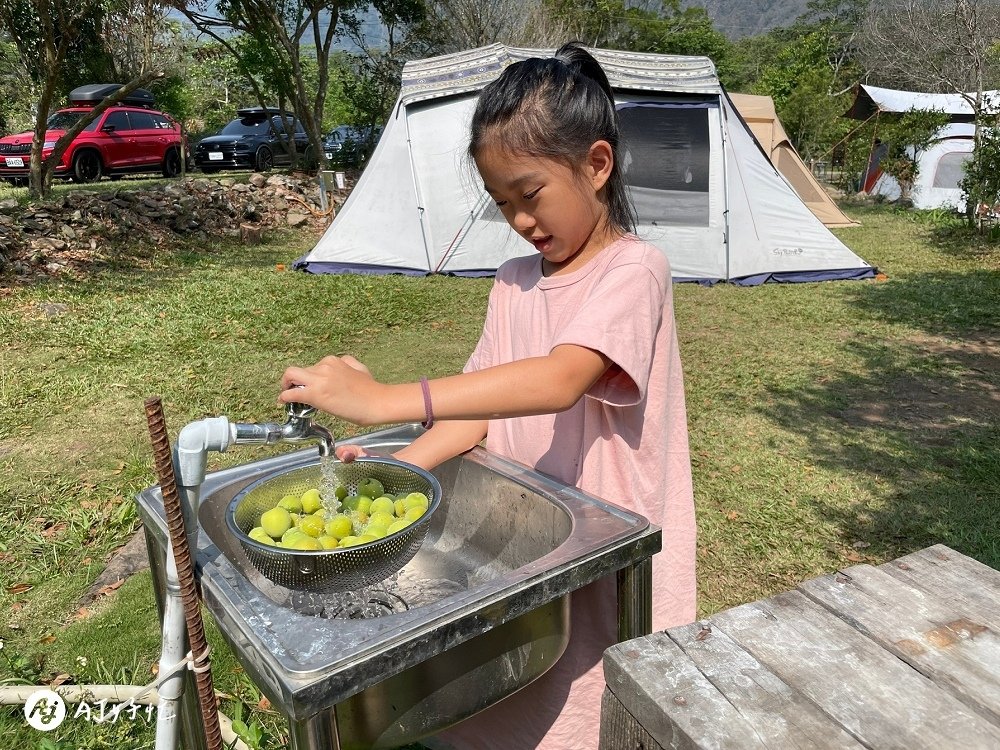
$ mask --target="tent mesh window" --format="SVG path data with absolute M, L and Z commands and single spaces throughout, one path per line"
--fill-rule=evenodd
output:
M 623 172 L 631 191 L 640 225 L 708 226 L 710 216 L 709 205 L 710 148 L 708 111 L 711 105 L 705 102 L 630 102 L 618 105 L 622 132 L 622 160 Z
M 950 152 L 942 155 L 935 169 L 933 183 L 933 188 L 960 189 L 960 183 L 965 173 L 965 164 L 971 155 L 966 152 Z

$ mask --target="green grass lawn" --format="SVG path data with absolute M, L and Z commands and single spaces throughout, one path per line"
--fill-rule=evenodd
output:
M 309 275 L 276 270 L 314 245 L 313 235 L 273 233 L 263 247 L 178 245 L 169 255 L 130 261 L 126 255 L 83 280 L 57 280 L 9 289 L 0 296 L 0 607 L 0 679 L 44 683 L 63 673 L 71 681 L 148 683 L 159 649 L 158 624 L 148 576 L 140 574 L 80 613 L 77 602 L 114 551 L 137 528 L 133 495 L 155 481 L 142 404 L 146 396 L 161 395 L 172 435 L 190 420 L 221 413 L 237 421 L 281 420 L 276 398 L 279 376 L 288 363 L 311 363 L 326 353 L 354 352 L 382 379 L 402 380 L 460 370 L 479 333 L 490 280 Z M 786 590 L 802 580 L 860 562 L 879 563 L 939 541 L 1000 568 L 1000 539 L 994 530 L 1000 502 L 1000 251 L 907 214 L 883 209 L 850 209 L 864 225 L 838 233 L 853 249 L 889 276 L 881 281 L 735 287 L 674 286 L 685 375 L 699 527 L 699 596 L 702 615 Z M 96 726 L 68 721 L 48 738 L 27 727 L 18 708 L 0 711 L 0 736 L 22 748 L 136 748 L 152 746 L 151 724 Z M 263 748 L 281 747 L 281 727 L 212 627 L 214 677 L 230 716 L 238 710 L 271 733 Z M 259 458 L 260 450 L 240 449 L 212 459 L 212 469 Z M 354 429 L 331 420 L 327 424 L 341 437 Z

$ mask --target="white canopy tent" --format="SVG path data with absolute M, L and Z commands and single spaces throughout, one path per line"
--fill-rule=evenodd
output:
M 881 114 L 901 114 L 912 111 L 937 111 L 948 115 L 951 121 L 936 133 L 929 147 L 921 152 L 917 160 L 918 172 L 910 196 L 914 207 L 920 209 L 947 208 L 962 210 L 966 204 L 959 184 L 965 173 L 963 167 L 974 151 L 974 109 L 975 93 L 931 93 L 896 90 L 861 84 L 855 88 L 855 99 L 845 116 L 861 120 L 877 119 Z M 861 185 L 862 191 L 894 201 L 902 196 L 897 180 L 881 170 L 880 163 L 888 147 L 877 140 L 873 144 Z M 1000 91 L 992 90 L 979 93 L 982 110 L 996 112 L 1000 103 Z
M 762 151 L 728 99 L 708 58 L 647 54 L 593 49 L 615 91 L 625 142 L 623 166 L 639 216 L 638 234 L 667 253 L 676 280 L 727 281 L 744 284 L 869 277 L 875 270 L 844 245 L 810 212 Z M 496 45 L 409 63 L 404 68 L 400 96 L 379 143 L 357 185 L 316 247 L 295 265 L 313 273 L 337 272 L 486 275 L 508 258 L 536 252 L 509 227 L 482 186 L 467 155 L 469 125 L 479 91 L 511 63 L 534 56 L 549 56 L 553 52 Z
M 877 113 L 903 113 L 913 110 L 928 111 L 935 110 L 950 115 L 954 122 L 972 122 L 974 115 L 972 102 L 975 98 L 975 93 L 962 94 L 956 93 L 932 93 L 897 90 L 862 84 L 858 84 L 855 89 L 855 99 L 845 116 L 864 121 Z M 993 90 L 982 92 L 983 101 L 994 108 L 1000 101 L 1000 91 Z
M 909 197 L 916 209 L 950 208 L 964 211 L 965 203 L 960 183 L 965 174 L 964 169 L 965 162 L 971 157 L 974 149 L 974 126 L 970 123 L 950 123 L 939 130 L 930 146 L 921 152 L 918 158 L 919 169 Z M 880 171 L 868 193 L 875 195 L 880 195 L 892 202 L 901 198 L 900 186 L 893 176 Z M 872 166 L 877 169 L 879 164 L 875 161 Z

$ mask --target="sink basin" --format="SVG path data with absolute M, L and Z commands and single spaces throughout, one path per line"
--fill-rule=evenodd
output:
M 477 448 L 435 469 L 444 501 L 435 513 L 423 544 L 392 586 L 373 588 L 372 601 L 385 603 L 379 617 L 332 617 L 345 606 L 342 598 L 288 591 L 266 580 L 254 569 L 224 524 L 227 505 L 242 488 L 271 474 L 300 466 L 319 466 L 315 449 L 286 454 L 211 474 L 202 486 L 196 562 L 205 602 L 230 645 L 258 687 L 291 721 L 293 747 L 391 748 L 427 736 L 482 710 L 539 677 L 562 655 L 569 637 L 569 593 L 594 580 L 647 562 L 660 547 L 660 532 L 640 516 L 594 498 L 532 470 Z M 138 503 L 144 523 L 158 597 L 162 600 L 166 529 L 158 487 L 140 492 Z M 419 427 L 404 426 L 350 439 L 376 452 L 390 453 L 419 435 Z

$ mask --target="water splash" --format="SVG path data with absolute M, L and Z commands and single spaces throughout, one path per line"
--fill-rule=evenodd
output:
M 341 507 L 341 502 L 336 496 L 335 492 L 340 483 L 336 470 L 340 462 L 333 456 L 320 456 L 321 479 L 319 489 L 323 505 L 328 517 L 338 512 Z

